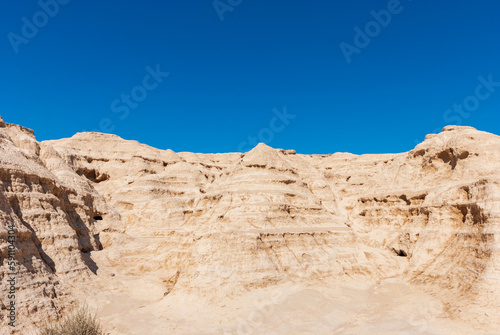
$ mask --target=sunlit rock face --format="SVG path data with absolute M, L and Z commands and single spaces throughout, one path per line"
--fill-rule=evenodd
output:
M 239 334 L 246 328 L 256 333 L 306 333 L 307 325 L 321 333 L 367 334 L 389 315 L 395 316 L 390 326 L 436 334 L 442 331 L 495 333 L 500 315 L 499 289 L 500 137 L 468 127 L 448 126 L 441 133 L 432 135 L 408 153 L 360 156 L 341 152 L 328 155 L 305 155 L 260 144 L 247 153 L 201 154 L 160 150 L 113 135 L 81 132 L 68 139 L 37 142 L 31 130 L 0 121 L 0 225 L 2 325 L 6 322 L 8 263 L 8 226 L 15 226 L 17 270 L 17 333 L 24 334 L 45 320 L 56 320 L 67 313 L 76 302 L 86 302 L 99 316 L 111 334 L 217 333 Z M 407 315 L 400 320 L 397 308 L 405 295 L 417 308 L 434 300 L 434 310 L 421 309 L 426 328 Z M 364 321 L 352 321 L 362 305 L 371 306 L 374 290 L 391 301 Z M 260 324 L 248 320 L 254 301 L 268 297 Z M 270 298 L 278 291 L 281 300 Z M 338 305 L 344 297 L 351 303 Z

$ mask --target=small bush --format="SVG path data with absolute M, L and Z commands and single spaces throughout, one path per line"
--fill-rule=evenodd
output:
M 46 325 L 39 331 L 38 335 L 105 335 L 100 324 L 95 315 L 93 315 L 88 311 L 87 307 L 82 307 L 72 314 L 66 317 L 59 323 L 55 325 Z

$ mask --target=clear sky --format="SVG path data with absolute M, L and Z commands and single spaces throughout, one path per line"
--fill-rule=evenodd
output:
M 81 131 L 109 132 L 156 147 L 175 151 L 216 152 L 246 151 L 261 141 L 277 148 L 295 149 L 301 153 L 329 153 L 336 152 L 369 153 L 400 152 L 409 150 L 428 133 L 449 124 L 463 124 L 500 135 L 500 2 L 493 0 L 468 1 L 378 0 L 302 0 L 196 0 L 192 1 L 150 0 L 134 1 L 60 0 L 22 1 L 7 0 L 0 3 L 0 114 L 7 121 L 34 129 L 38 140 L 64 138 Z

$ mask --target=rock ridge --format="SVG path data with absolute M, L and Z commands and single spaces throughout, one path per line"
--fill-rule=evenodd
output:
M 477 332 L 494 333 L 500 319 L 500 247 L 500 137 L 465 126 L 446 126 L 441 133 L 429 135 L 412 150 L 400 154 L 360 155 L 337 153 L 326 155 L 304 155 L 291 150 L 275 149 L 261 143 L 247 153 L 201 154 L 158 149 L 111 134 L 77 133 L 72 138 L 38 142 L 30 129 L 4 122 L 0 116 L 0 278 L 5 286 L 7 247 L 7 226 L 13 224 L 18 232 L 17 259 L 19 264 L 18 317 L 20 335 L 46 320 L 56 320 L 65 315 L 75 301 L 87 300 L 90 306 L 110 306 L 113 297 L 127 297 L 144 305 L 153 314 L 160 310 L 172 311 L 175 304 L 194 297 L 220 307 L 255 292 L 293 285 L 334 286 L 350 283 L 376 283 L 396 278 L 433 296 L 443 304 L 443 316 L 452 320 L 463 320 Z M 116 315 L 104 308 L 103 321 L 117 333 L 132 331 L 121 328 Z M 221 329 L 207 319 L 207 326 L 213 334 Z M 0 301 L 4 313 L 8 300 L 2 294 Z M 174 329 L 175 319 L 162 323 Z M 141 284 L 145 289 L 131 289 Z

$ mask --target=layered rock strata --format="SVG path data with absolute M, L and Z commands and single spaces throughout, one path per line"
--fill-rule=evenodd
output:
M 198 154 L 157 149 L 113 135 L 94 133 L 79 133 L 68 139 L 37 142 L 31 130 L 0 121 L 0 227 L 2 324 L 6 322 L 6 288 L 8 248 L 8 225 L 14 225 L 16 233 L 18 332 L 22 333 L 47 320 L 56 320 L 66 313 L 72 303 L 86 297 L 90 305 L 107 304 L 90 297 L 107 291 L 128 296 L 137 282 L 145 288 L 135 297 L 164 307 L 190 296 L 223 306 L 254 291 L 295 284 L 335 287 L 341 283 L 366 283 L 375 285 L 389 278 L 400 280 L 425 291 L 443 303 L 443 318 L 464 320 L 475 330 L 493 334 L 500 315 L 499 285 L 500 163 L 500 137 L 468 127 L 448 126 L 439 134 L 428 135 L 424 141 L 409 152 L 383 155 L 357 155 L 342 153 L 327 155 L 305 155 L 260 144 L 247 153 Z

